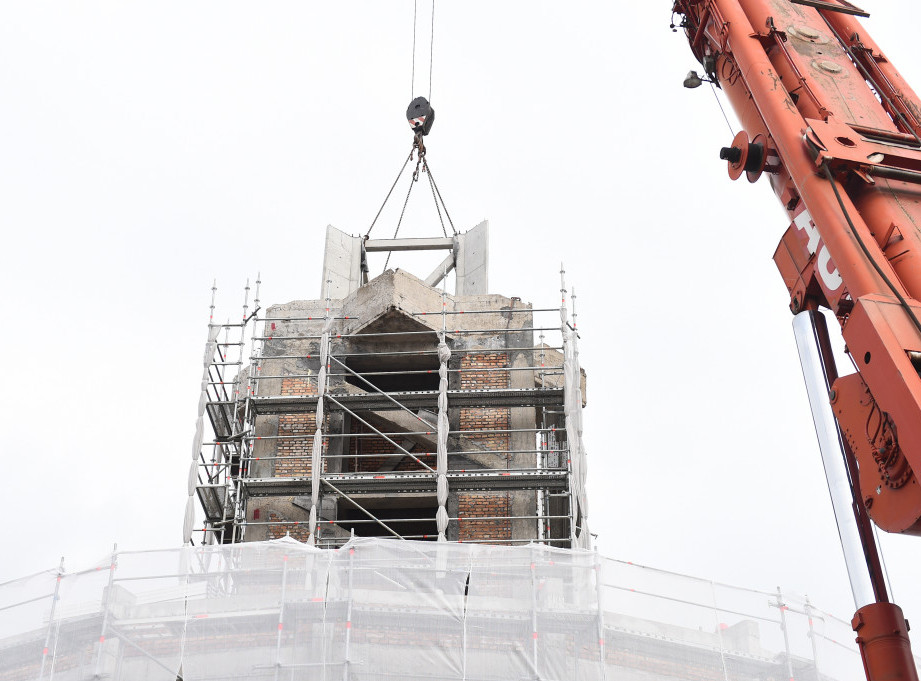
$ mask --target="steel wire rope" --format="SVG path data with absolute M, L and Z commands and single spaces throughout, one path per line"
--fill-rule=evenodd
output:
M 888 589 L 888 595 L 892 603 L 897 603 L 892 587 L 885 558 L 880 541 L 879 534 L 875 523 L 871 523 L 871 527 L 878 549 L 878 553 L 884 574 L 884 578 Z
M 391 195 L 404 171 L 410 160 L 412 159 L 415 148 L 415 146 L 406 159 L 377 213 L 365 235 L 366 240 L 375 225 L 379 217 Z
M 416 31 L 417 21 L 417 0 L 414 0 L 413 30 L 412 66 L 411 81 L 411 94 L 410 99 L 412 100 L 414 96 L 414 88 L 415 80 L 414 82 L 415 68 L 416 42 L 417 29 Z
M 436 194 L 433 182 L 431 175 L 428 171 L 427 165 L 423 162 L 423 172 L 425 172 L 428 178 L 434 202 L 444 236 L 447 237 L 447 234 L 443 219 Z
M 434 32 L 435 6 L 435 0 L 432 0 L 431 24 L 430 39 L 430 46 L 429 91 L 428 101 L 431 102 L 432 82 L 433 56 Z
M 915 314 L 905 298 L 885 273 L 870 252 L 853 222 L 840 194 L 827 160 L 823 161 L 822 167 L 826 176 L 830 183 L 838 203 L 852 234 L 865 256 L 878 274 L 897 298 L 918 331 L 921 332 L 921 322 Z
M 393 239 L 396 239 L 402 222 L 412 189 L 415 184 L 415 178 L 410 182 L 404 203 L 394 234 Z M 389 251 L 385 263 L 383 270 L 386 271 L 393 251 Z
M 429 167 L 426 159 L 423 163 L 425 170 L 429 177 L 434 190 L 438 197 L 444 210 L 446 216 L 452 229 L 453 234 L 456 236 L 457 232 L 446 206 L 436 182 Z
M 735 133 L 730 122 L 722 104 L 716 91 L 716 88 L 711 81 L 710 86 L 725 121 L 730 131 L 731 135 L 735 136 Z

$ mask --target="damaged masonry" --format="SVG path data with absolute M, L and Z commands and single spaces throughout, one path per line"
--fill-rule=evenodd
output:
M 202 438 L 193 466 L 194 486 L 205 513 L 204 543 L 231 543 L 289 536 L 322 547 L 339 547 L 352 536 L 504 544 L 543 543 L 558 547 L 589 547 L 585 490 L 585 454 L 581 439 L 581 410 L 585 403 L 585 376 L 578 366 L 577 336 L 564 293 L 559 308 L 534 308 L 521 300 L 488 292 L 488 226 L 485 222 L 452 238 L 367 240 L 327 228 L 322 298 L 271 306 L 262 317 L 245 313 L 243 325 L 210 325 L 201 410 L 213 429 L 213 439 Z M 388 270 L 368 282 L 366 260 L 368 251 L 445 250 L 449 255 L 424 281 L 403 270 Z M 455 294 L 437 288 L 453 269 Z M 260 323 L 256 331 L 246 358 L 247 326 Z M 186 540 L 191 534 L 191 497 L 187 511 Z

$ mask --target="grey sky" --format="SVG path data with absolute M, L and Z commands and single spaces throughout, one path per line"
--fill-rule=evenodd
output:
M 329 223 L 354 234 L 366 230 L 412 143 L 403 114 L 412 94 L 428 94 L 427 42 L 420 42 L 415 92 L 410 91 L 412 3 L 85 2 L 9 2 L 0 13 L 0 219 L 5 234 L 0 273 L 6 293 L 2 405 L 5 520 L 0 581 L 51 566 L 64 554 L 72 568 L 104 555 L 115 541 L 124 549 L 175 546 L 179 540 L 212 278 L 218 278 L 220 318 L 238 315 L 244 281 L 262 271 L 264 303 L 318 297 L 323 229 Z M 583 365 L 588 372 L 589 515 L 601 551 L 615 557 L 762 589 L 781 584 L 844 616 L 853 610 L 796 355 L 784 287 L 770 257 L 787 223 L 767 184 L 731 183 L 716 152 L 732 138 L 709 88 L 685 91 L 681 78 L 695 64 L 683 36 L 669 32 L 669 3 L 443 2 L 436 9 L 432 101 L 437 113 L 428 157 L 456 225 L 465 230 L 488 217 L 492 236 L 492 290 L 544 306 L 556 302 L 560 261 L 578 292 Z M 921 81 L 911 1 L 866 1 L 868 29 L 917 90 Z M 916 585 L 921 539 L 883 538 L 896 597 L 910 618 L 921 616 L 921 589 Z M 417 192 L 401 234 L 428 235 L 439 230 L 429 197 Z M 375 235 L 392 235 L 397 213 L 383 215 Z

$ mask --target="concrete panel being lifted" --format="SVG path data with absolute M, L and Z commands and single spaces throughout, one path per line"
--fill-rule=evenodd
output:
M 488 293 L 488 221 L 484 221 L 466 233 L 457 235 L 456 264 L 456 295 L 482 295 Z
M 321 287 L 321 297 L 327 296 L 327 280 L 329 280 L 329 296 L 334 299 L 344 298 L 359 288 L 366 280 L 362 273 L 368 271 L 363 263 L 364 252 L 379 252 L 437 250 L 452 250 L 451 254 L 426 280 L 427 285 L 435 287 L 449 270 L 456 269 L 456 295 L 484 295 L 488 293 L 488 222 L 484 221 L 472 229 L 453 238 L 423 238 L 370 240 L 363 243 L 362 237 L 353 237 L 331 226 L 327 227 Z
M 321 287 L 321 296 L 327 296 L 327 280 L 329 280 L 329 296 L 334 299 L 344 298 L 350 293 L 358 289 L 362 282 L 361 259 L 361 238 L 353 237 L 330 225 L 327 227 Z

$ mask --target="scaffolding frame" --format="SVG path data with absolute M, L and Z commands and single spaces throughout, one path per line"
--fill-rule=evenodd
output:
M 431 534 L 402 533 L 390 525 L 421 523 L 425 518 L 383 518 L 374 503 L 374 495 L 436 495 L 435 536 L 444 541 L 449 523 L 457 540 L 478 543 L 541 543 L 558 546 L 590 547 L 590 535 L 585 526 L 584 449 L 581 442 L 581 371 L 578 365 L 576 293 L 568 294 L 562 268 L 559 307 L 448 309 L 446 289 L 441 287 L 441 309 L 406 312 L 413 319 L 441 318 L 440 330 L 349 332 L 345 325 L 359 318 L 335 308 L 327 278 L 323 316 L 261 313 L 258 276 L 253 311 L 249 312 L 249 280 L 245 288 L 241 322 L 214 323 L 215 286 L 212 291 L 200 414 L 206 414 L 214 437 L 204 438 L 197 423 L 194 474 L 190 473 L 190 497 L 193 486 L 205 515 L 200 529 L 203 544 L 243 542 L 247 528 L 270 526 L 284 529 L 309 527 L 309 543 L 324 546 L 342 545 L 361 525 L 379 527 L 379 536 L 430 539 Z M 448 428 L 449 416 L 463 409 L 511 409 L 522 407 L 534 408 L 534 428 Z M 509 515 L 469 515 L 447 512 L 448 489 L 465 492 L 508 492 Z M 307 497 L 311 496 L 309 520 L 248 518 L 250 501 L 274 497 Z M 534 529 L 526 538 L 497 537 L 492 539 L 461 538 L 466 523 L 533 520 Z M 273 435 L 257 434 L 257 419 L 268 415 L 289 416 L 299 414 L 316 415 L 314 432 L 279 430 Z M 377 379 L 391 377 L 424 377 L 439 374 L 439 390 L 392 390 L 379 388 Z M 432 338 L 431 350 L 354 349 L 356 341 Z M 449 321 L 485 314 L 503 314 L 509 322 L 505 328 L 450 328 Z M 515 333 L 531 339 L 496 347 L 455 347 L 459 339 Z M 439 368 L 382 370 L 372 363 L 391 358 L 439 360 Z M 320 360 L 320 370 L 263 372 L 264 364 L 286 360 L 303 365 Z M 300 466 L 304 475 L 255 475 L 257 467 L 283 462 Z M 534 492 L 533 515 L 512 514 L 511 493 Z M 270 381 L 300 381 L 301 395 L 268 394 L 263 387 Z M 381 414 L 394 412 L 416 425 L 416 429 L 377 428 Z M 504 360 L 504 367 L 464 367 L 464 356 L 493 355 Z M 507 387 L 469 387 L 465 377 L 504 376 Z M 323 333 L 291 333 L 278 325 L 323 324 Z M 505 459 L 505 467 L 464 464 L 473 455 Z M 511 388 L 513 372 L 531 373 L 530 388 Z M 331 496 L 337 498 L 337 518 L 324 517 L 321 502 Z M 362 441 L 388 444 L 392 452 L 362 452 Z M 302 352 L 274 354 L 273 348 L 290 348 L 289 340 L 310 346 Z M 559 324 L 535 323 L 535 315 L 559 314 Z M 273 454 L 256 453 L 256 445 L 277 441 Z M 361 512 L 362 518 L 339 519 L 339 508 Z M 525 366 L 511 366 L 512 352 L 529 358 Z M 434 446 L 419 447 L 412 439 L 435 439 Z M 371 363 L 365 371 L 348 366 L 357 360 Z M 510 446 L 531 435 L 531 445 Z M 282 445 L 301 448 L 281 454 Z M 504 439 L 506 446 L 497 445 L 488 438 Z M 331 428 L 333 415 L 344 425 Z M 329 446 L 339 439 L 336 452 Z

